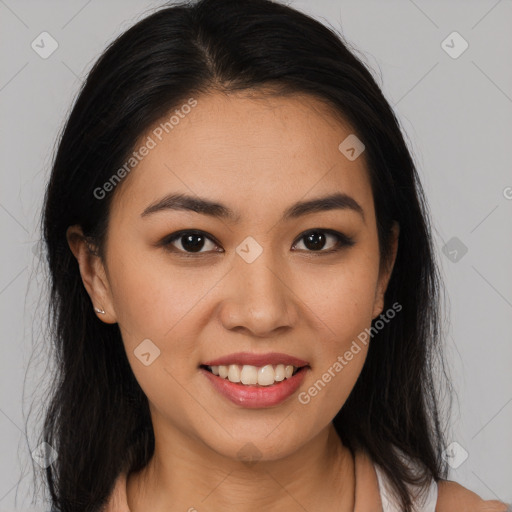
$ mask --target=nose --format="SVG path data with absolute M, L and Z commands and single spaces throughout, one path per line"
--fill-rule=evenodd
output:
M 299 309 L 298 298 L 291 288 L 289 274 L 285 268 L 276 266 L 275 260 L 267 256 L 266 251 L 261 254 L 253 263 L 248 263 L 237 256 L 234 262 L 234 267 L 228 275 L 224 284 L 224 293 L 220 311 L 220 318 L 224 328 L 256 337 L 271 337 L 277 335 L 281 335 L 295 326 L 299 317 Z

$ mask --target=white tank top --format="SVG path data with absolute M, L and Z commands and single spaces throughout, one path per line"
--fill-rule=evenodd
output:
M 400 508 L 398 500 L 392 490 L 391 484 L 386 474 L 378 465 L 374 463 L 374 467 L 378 478 L 379 490 L 383 508 L 383 512 L 400 512 Z M 417 496 L 414 506 L 418 512 L 435 512 L 438 495 L 438 489 L 437 482 L 433 479 L 432 479 L 428 488 L 423 494 Z M 416 488 L 412 487 L 410 484 L 406 484 L 411 490 L 417 492 Z

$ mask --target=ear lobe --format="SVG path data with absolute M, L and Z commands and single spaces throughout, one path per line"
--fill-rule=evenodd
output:
M 398 249 L 398 245 L 400 228 L 399 223 L 395 221 L 391 229 L 390 252 L 389 258 L 381 268 L 376 293 L 372 318 L 374 319 L 382 313 L 384 308 L 384 298 L 394 266 Z
M 100 319 L 106 323 L 116 323 L 116 318 L 111 293 L 110 286 L 103 263 L 94 246 L 84 235 L 80 225 L 69 226 L 66 232 L 66 236 L 68 244 L 79 265 L 80 274 L 85 288 L 91 299 L 92 305 Z M 106 311 L 102 314 L 98 311 Z

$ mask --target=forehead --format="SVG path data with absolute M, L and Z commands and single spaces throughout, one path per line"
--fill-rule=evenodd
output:
M 191 103 L 186 100 L 164 116 L 141 136 L 134 149 L 149 148 L 119 185 L 114 198 L 112 213 L 136 211 L 139 216 L 149 203 L 170 192 L 177 192 L 215 199 L 229 205 L 239 219 L 285 208 L 292 202 L 339 191 L 357 197 L 357 201 L 368 206 L 372 199 L 364 153 L 351 162 L 339 149 L 339 144 L 354 133 L 351 127 L 332 114 L 332 107 L 309 95 L 273 96 L 245 92 L 231 94 L 213 93 L 192 98 L 196 103 L 193 108 L 179 108 Z

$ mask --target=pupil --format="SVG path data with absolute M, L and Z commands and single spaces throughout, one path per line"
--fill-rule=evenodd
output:
M 323 233 L 314 232 L 307 235 L 306 234 L 305 245 L 308 249 L 322 249 L 325 243 L 325 237 Z
M 190 234 L 183 237 L 182 244 L 185 249 L 194 252 L 200 251 L 204 244 L 204 236 L 197 234 Z M 194 239 L 196 239 L 195 241 L 194 243 Z M 196 240 L 199 239 L 199 241 Z

